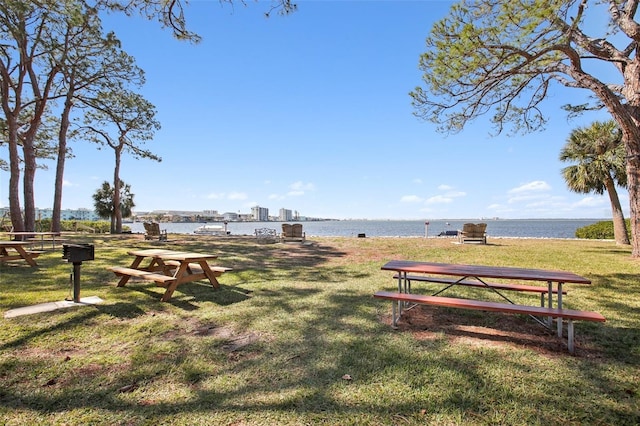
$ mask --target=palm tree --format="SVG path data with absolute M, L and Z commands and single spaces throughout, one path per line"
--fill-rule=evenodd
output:
M 614 236 L 617 244 L 630 244 L 622 209 L 616 189 L 616 185 L 623 187 L 627 186 L 625 151 L 622 142 L 622 133 L 614 121 L 610 120 L 605 122 L 595 122 L 590 126 L 573 130 L 561 152 L 559 157 L 561 161 L 578 163 L 561 169 L 563 176 L 570 190 L 580 193 L 592 193 L 603 194 L 606 189 L 609 196 L 612 209 L 614 229 Z
M 99 217 L 111 220 L 110 233 L 120 233 L 116 226 L 116 211 L 114 208 L 115 191 L 108 181 L 104 181 L 99 189 L 93 195 L 95 210 Z M 126 218 L 132 216 L 132 210 L 135 205 L 133 200 L 134 196 L 131 192 L 130 185 L 125 184 L 121 179 L 119 183 L 120 189 L 120 194 L 119 198 L 121 216 Z

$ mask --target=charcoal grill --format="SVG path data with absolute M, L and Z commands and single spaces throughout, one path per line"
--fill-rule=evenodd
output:
M 83 261 L 87 261 L 94 260 L 94 245 L 90 244 L 63 244 L 63 253 L 62 258 L 68 260 L 66 261 L 73 264 L 73 272 L 70 280 L 73 282 L 73 300 L 76 304 L 80 302 L 80 286 L 81 266 Z

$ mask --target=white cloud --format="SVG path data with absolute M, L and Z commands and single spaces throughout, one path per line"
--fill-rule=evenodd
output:
M 63 187 L 70 187 L 75 186 L 74 184 L 67 180 L 63 180 Z
M 424 202 L 427 204 L 442 204 L 451 203 L 453 200 L 453 198 L 444 196 L 442 195 L 436 195 L 438 196 L 431 197 Z
M 314 184 L 310 183 L 305 183 L 301 181 L 297 181 L 290 185 L 290 190 L 287 194 L 287 196 L 300 196 L 304 195 L 307 191 L 311 191 L 315 190 Z
M 418 178 L 415 179 L 414 178 L 412 182 L 416 184 L 421 184 L 423 183 L 422 179 Z
M 460 191 L 451 191 L 444 194 L 447 195 L 445 196 L 452 198 L 457 198 L 461 197 L 466 196 L 466 192 Z
M 453 186 L 443 184 L 438 186 L 438 190 L 443 192 L 443 194 L 436 195 L 429 198 L 425 200 L 425 205 L 432 204 L 444 204 L 453 203 L 454 199 L 466 196 L 466 192 L 454 190 Z
M 600 207 L 606 204 L 604 199 L 602 197 L 600 198 L 590 197 L 586 197 L 584 198 L 583 198 L 579 201 L 573 204 L 574 207 Z
M 533 181 L 528 183 L 527 183 L 520 186 L 512 189 L 507 192 L 510 194 L 517 194 L 534 192 L 547 191 L 551 189 L 550 185 L 549 185 L 544 181 Z

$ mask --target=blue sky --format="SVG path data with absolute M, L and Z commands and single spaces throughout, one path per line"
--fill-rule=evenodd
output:
M 608 196 L 574 194 L 565 187 L 558 155 L 572 129 L 606 117 L 603 113 L 569 121 L 559 107 L 570 100 L 576 102 L 588 93 L 554 87 L 544 109 L 551 118 L 545 132 L 520 136 L 490 136 L 489 117 L 481 118 L 459 134 L 448 136 L 436 132 L 435 125 L 415 119 L 408 93 L 422 81 L 417 63 L 432 24 L 446 15 L 451 3 L 446 1 L 301 1 L 293 16 L 264 18 L 267 2 L 221 6 L 217 1 L 192 1 L 187 10 L 188 26 L 204 38 L 198 46 L 176 40 L 156 23 L 117 15 L 105 18 L 105 28 L 115 30 L 125 49 L 146 72 L 147 82 L 141 93 L 156 106 L 162 129 L 145 146 L 163 158 L 161 163 L 124 157 L 120 177 L 132 186 L 137 211 L 164 210 L 207 210 L 248 213 L 253 205 L 267 207 L 273 215 L 284 207 L 305 216 L 334 218 L 443 219 L 487 217 L 516 218 L 610 218 Z M 92 195 L 104 180 L 112 181 L 113 153 L 86 143 L 73 143 L 74 158 L 66 162 L 63 208 L 92 208 Z M 52 164 L 49 171 L 38 171 L 36 178 L 36 206 L 43 208 L 52 207 L 54 174 Z M 620 190 L 621 201 L 628 212 L 628 192 Z M 8 204 L 5 184 L 1 204 Z

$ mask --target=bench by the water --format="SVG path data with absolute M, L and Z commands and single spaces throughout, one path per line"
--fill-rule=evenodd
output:
M 262 243 L 273 243 L 277 242 L 278 238 L 276 229 L 270 228 L 255 228 L 255 234 L 257 242 Z

